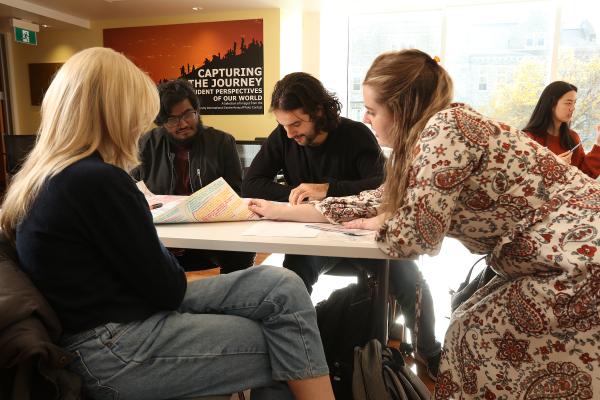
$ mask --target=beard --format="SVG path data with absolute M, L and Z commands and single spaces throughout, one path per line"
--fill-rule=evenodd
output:
M 304 142 L 303 144 L 297 143 L 303 146 L 307 146 L 314 147 L 318 146 L 322 144 L 321 142 L 317 143 L 315 142 L 322 136 L 326 134 L 325 132 L 319 132 L 315 133 L 315 131 L 314 131 L 300 135 L 304 137 Z
M 195 130 L 195 134 L 189 137 L 185 138 L 181 138 L 175 137 L 171 134 L 168 131 L 167 134 L 168 140 L 173 144 L 186 147 L 190 146 L 193 142 L 198 134 L 198 126 L 196 126 Z

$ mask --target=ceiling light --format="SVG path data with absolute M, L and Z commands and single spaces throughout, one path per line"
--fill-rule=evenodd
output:
M 42 24 L 40 25 L 44 28 L 48 28 L 52 26 L 46 24 Z
M 203 7 L 199 6 L 196 6 L 192 7 L 192 10 L 195 11 L 199 11 L 203 9 Z

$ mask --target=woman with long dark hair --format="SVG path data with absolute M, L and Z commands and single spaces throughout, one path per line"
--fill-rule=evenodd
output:
M 530 137 L 551 150 L 566 163 L 577 167 L 594 179 L 600 175 L 600 126 L 596 127 L 599 131 L 594 147 L 587 155 L 582 147 L 580 136 L 569 127 L 576 107 L 577 87 L 564 81 L 555 81 L 546 86 L 539 99 L 528 123 L 523 129 Z

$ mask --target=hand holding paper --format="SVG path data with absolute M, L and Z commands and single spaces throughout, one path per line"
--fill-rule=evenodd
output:
M 145 195 L 150 205 L 162 202 L 163 206 L 152 210 L 154 223 L 176 223 L 201 222 L 240 221 L 258 219 L 258 216 L 248 209 L 247 205 L 227 183 L 223 178 L 219 178 L 196 192 L 189 196 L 164 196 L 152 194 L 142 182 L 138 182 L 138 186 Z

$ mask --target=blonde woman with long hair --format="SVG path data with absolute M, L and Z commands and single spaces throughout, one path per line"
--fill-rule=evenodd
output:
M 526 134 L 482 115 L 465 104 L 452 104 L 452 80 L 437 60 L 416 49 L 381 54 L 372 64 L 362 84 L 366 110 L 364 121 L 372 126 L 381 144 L 391 146 L 394 151 L 388 163 L 386 181 L 379 190 L 362 192 L 359 196 L 334 198 L 293 207 L 284 207 L 259 200 L 251 200 L 250 209 L 268 218 L 342 223 L 349 227 L 377 230 L 376 241 L 384 252 L 394 257 L 413 259 L 422 254 L 437 255 L 445 235 L 458 239 L 473 253 L 486 254 L 488 263 L 498 275 L 454 311 L 445 339 L 444 349 L 435 391 L 435 399 L 515 398 L 570 398 L 591 399 L 600 397 L 599 337 L 600 317 L 600 231 L 597 224 L 600 207 L 600 185 L 578 169 L 565 165 L 550 151 L 529 138 Z
M 165 399 L 229 393 L 251 388 L 253 399 L 333 399 L 326 363 L 318 331 L 315 312 L 301 280 L 294 274 L 282 269 L 260 267 L 186 284 L 185 274 L 175 259 L 159 241 L 146 200 L 127 173 L 137 162 L 137 145 L 139 137 L 149 126 L 160 108 L 157 90 L 152 80 L 124 56 L 107 48 L 90 48 L 71 57 L 57 73 L 44 98 L 38 141 L 19 173 L 14 177 L 2 206 L 1 223 L 4 234 L 14 242 L 21 266 L 57 313 L 64 330 L 60 344 L 76 356 L 68 368 L 81 376 L 86 395 L 96 399 Z

